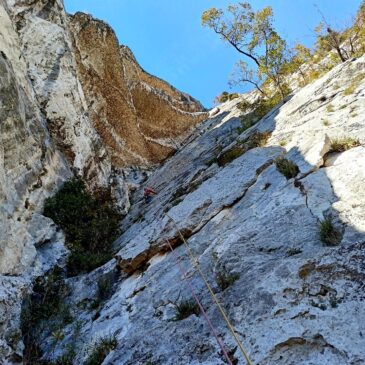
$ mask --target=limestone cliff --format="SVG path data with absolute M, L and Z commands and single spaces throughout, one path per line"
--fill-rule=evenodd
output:
M 243 111 L 239 103 L 257 100 L 257 94 L 252 92 L 224 104 L 207 115 L 197 101 L 143 70 L 127 47 L 121 46 L 109 26 L 85 14 L 67 15 L 61 0 L 0 0 L 0 363 L 5 365 L 73 363 L 82 365 L 104 337 L 113 336 L 112 345 L 104 355 L 103 365 L 137 364 L 218 365 L 226 363 L 203 316 L 190 308 L 181 313 L 184 301 L 191 303 L 192 294 L 186 283 L 190 281 L 208 315 L 231 355 L 233 364 L 245 364 L 244 359 L 202 280 L 196 265 L 202 270 L 227 314 L 254 364 L 301 365 L 356 365 L 365 363 L 365 298 L 363 293 L 365 276 L 365 196 L 362 189 L 365 176 L 365 56 L 336 66 L 327 74 L 290 95 L 249 129 L 242 121 L 250 116 L 250 110 Z M 115 243 L 115 257 L 104 265 L 87 274 L 62 279 L 66 289 L 60 299 L 69 312 L 68 319 L 54 327 L 51 319 L 33 327 L 37 359 L 25 359 L 20 322 L 21 306 L 32 286 L 57 264 L 62 265 L 67 254 L 63 234 L 52 221 L 41 214 L 45 198 L 52 194 L 72 175 L 82 176 L 90 188 L 111 185 L 120 204 L 128 213 L 121 223 L 122 233 Z M 148 206 L 142 202 L 143 189 L 148 184 L 159 193 Z M 133 166 L 150 168 L 149 177 L 140 178 Z M 329 221 L 333 231 L 328 242 L 323 224 Z M 196 261 L 191 262 L 182 235 L 187 242 Z
M 92 122 L 110 152 L 114 165 L 123 167 L 133 165 L 141 165 L 145 166 L 162 161 L 174 151 L 188 131 L 207 116 L 202 105 L 186 94 L 180 92 L 162 80 L 146 73 L 138 64 L 129 48 L 125 46 L 120 46 L 113 30 L 105 23 L 82 13 L 78 13 L 70 18 L 70 27 L 74 40 L 79 78 L 86 96 Z
M 82 364 L 90 355 L 90 348 L 102 338 L 114 333 L 117 342 L 102 364 L 196 364 L 213 365 L 226 364 L 203 316 L 189 313 L 186 318 L 177 320 L 178 305 L 193 298 L 186 281 L 190 280 L 204 307 L 231 354 L 234 364 L 246 363 L 201 277 L 191 261 L 178 231 L 185 237 L 199 265 L 231 320 L 253 363 L 265 365 L 320 364 L 337 365 L 365 363 L 364 280 L 365 202 L 362 190 L 365 168 L 365 122 L 364 118 L 365 82 L 365 56 L 337 66 L 326 75 L 290 96 L 252 127 L 242 132 L 241 118 L 243 113 L 237 106 L 241 100 L 255 100 L 255 93 L 245 95 L 221 106 L 219 111 L 200 126 L 196 138 L 152 174 L 147 183 L 158 190 L 158 197 L 147 206 L 141 202 L 142 191 L 136 191 L 133 208 L 123 222 L 123 233 L 116 243 L 119 250 L 116 259 L 87 275 L 66 280 L 72 289 L 65 301 L 82 324 L 76 335 L 74 323 L 63 328 L 64 336 L 54 348 L 52 340 L 45 332 L 40 342 L 46 357 L 55 358 L 64 355 L 70 343 L 78 350 L 73 363 Z M 112 293 L 95 308 L 94 301 L 98 296 L 98 280 L 112 274 Z M 320 234 L 321 222 L 330 219 L 336 228 L 336 243 L 326 244 Z M 334 140 L 345 137 L 357 141 L 350 149 L 335 149 Z M 298 166 L 289 176 L 279 165 L 285 158 Z M 186 272 L 185 276 L 180 273 L 179 264 Z M 171 254 L 169 244 L 175 248 Z

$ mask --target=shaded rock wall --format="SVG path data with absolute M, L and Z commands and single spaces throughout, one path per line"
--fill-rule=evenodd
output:
M 32 84 L 40 109 L 46 120 L 49 131 L 56 146 L 63 154 L 71 167 L 86 179 L 90 185 L 106 185 L 111 169 L 110 160 L 99 136 L 89 120 L 87 107 L 83 92 L 76 73 L 76 61 L 70 36 L 67 27 L 67 16 L 64 10 L 62 1 L 9 1 L 8 4 L 11 17 L 19 35 L 21 53 L 27 64 L 27 75 Z
M 12 341 L 13 337 L 19 339 L 19 320 L 22 299 L 30 285 L 32 275 L 39 274 L 51 267 L 54 262 L 64 254 L 62 247 L 62 235 L 51 221 L 40 214 L 44 198 L 50 195 L 59 187 L 63 180 L 72 175 L 64 156 L 56 147 L 50 135 L 45 117 L 40 110 L 36 94 L 27 76 L 27 64 L 21 53 L 22 46 L 16 30 L 3 2 L 0 2 L 0 172 L 0 360 L 1 364 L 15 363 L 22 354 L 22 348 L 18 341 Z M 39 251 L 48 252 L 50 242 L 53 242 L 52 254 L 44 256 Z M 48 257 L 42 263 L 42 257 Z

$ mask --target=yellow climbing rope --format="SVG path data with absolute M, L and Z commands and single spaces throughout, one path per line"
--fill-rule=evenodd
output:
M 166 216 L 172 221 L 178 232 L 180 237 L 182 240 L 187 250 L 189 257 L 191 263 L 194 268 L 196 268 L 204 283 L 211 295 L 218 308 L 224 319 L 233 337 L 236 342 L 248 365 L 253 365 L 253 364 L 249 357 L 248 353 L 245 349 L 243 345 L 237 335 L 234 327 L 231 323 L 223 308 L 209 283 L 205 275 L 201 269 L 198 261 L 186 240 L 182 234 L 177 224 L 173 218 L 166 213 Z

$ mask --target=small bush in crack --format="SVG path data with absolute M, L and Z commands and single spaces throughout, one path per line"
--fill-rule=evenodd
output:
M 268 113 L 277 105 L 282 101 L 282 97 L 278 92 L 270 98 L 261 98 L 253 103 L 249 103 L 248 101 L 244 100 L 237 104 L 237 106 L 245 115 L 241 116 L 241 123 L 246 129 L 257 123 L 261 119 Z M 290 90 L 286 90 L 285 93 L 289 94 Z
M 63 298 L 68 295 L 69 289 L 65 284 L 63 278 L 62 271 L 56 267 L 50 275 L 37 278 L 33 288 L 33 293 L 23 302 L 21 316 L 21 325 L 24 344 L 25 344 L 24 359 L 24 364 L 40 364 L 39 360 L 43 355 L 37 344 L 39 339 L 39 330 L 51 332 L 73 322 L 73 318 L 69 309 L 65 303 Z
M 276 166 L 279 172 L 281 173 L 288 179 L 294 178 L 299 172 L 299 169 L 297 165 L 291 161 L 287 159 L 283 158 L 279 158 L 281 159 L 276 160 Z
M 97 285 L 96 299 L 94 301 L 92 305 L 92 308 L 97 308 L 101 303 L 105 301 L 112 295 L 113 283 L 113 273 L 111 273 L 99 278 Z
M 221 291 L 223 291 L 232 285 L 235 281 L 239 279 L 239 274 L 235 273 L 230 273 L 225 271 L 221 271 L 216 274 L 216 282 Z
M 329 114 L 330 113 L 334 112 L 334 108 L 333 105 L 329 104 L 328 106 L 327 104 L 326 110 Z
M 264 132 L 256 132 L 251 135 L 244 144 L 246 151 L 255 148 L 260 147 L 264 147 L 266 144 L 271 135 L 271 133 L 266 131 Z
M 66 244 L 71 252 L 67 262 L 68 274 L 72 276 L 82 273 L 89 272 L 105 263 L 112 258 L 112 242 L 120 235 L 119 224 L 121 216 L 114 203 L 109 191 L 105 189 L 99 189 L 93 195 L 88 191 L 83 181 L 77 178 L 73 178 L 65 183 L 61 189 L 53 197 L 46 199 L 44 210 L 44 215 L 50 218 L 59 226 L 63 229 L 66 237 Z
M 185 300 L 176 305 L 175 310 L 176 310 L 176 314 L 174 319 L 177 321 L 182 320 L 194 314 L 198 316 L 200 314 L 200 310 L 199 307 L 195 301 L 191 300 Z
M 255 132 L 246 140 L 234 146 L 229 150 L 226 151 L 219 156 L 218 155 L 217 161 L 219 166 L 224 166 L 239 157 L 246 152 L 251 149 L 265 146 L 267 142 L 270 137 L 270 132 Z
M 236 145 L 229 150 L 218 156 L 217 161 L 219 166 L 224 166 L 241 156 L 245 151 L 245 150 L 242 146 L 238 145 Z
M 326 218 L 326 219 L 320 222 L 319 225 L 319 234 L 320 240 L 324 243 L 329 246 L 336 246 L 334 245 L 340 244 L 339 243 L 341 239 L 341 235 L 334 225 L 331 218 Z
M 280 140 L 279 143 L 280 146 L 283 147 L 286 145 L 287 145 L 287 141 L 285 140 Z
M 357 147 L 361 145 L 359 140 L 349 137 L 343 137 L 345 138 L 341 138 L 333 139 L 331 141 L 330 152 L 343 152 L 355 147 Z
M 365 73 L 363 73 L 358 75 L 352 80 L 352 81 L 350 85 L 344 90 L 343 95 L 347 96 L 353 94 L 360 84 L 363 79 L 364 79 L 365 75 Z
M 71 349 L 56 359 L 52 364 L 53 365 L 72 365 L 74 364 L 74 360 L 76 356 L 76 352 L 72 349 Z
M 84 365 L 101 365 L 108 354 L 117 347 L 117 340 L 115 335 L 111 336 L 105 337 L 99 340 L 94 346 L 93 350 L 85 362 Z
M 237 93 L 229 93 L 225 91 L 220 94 L 220 95 L 216 97 L 216 101 L 219 103 L 223 103 L 229 101 L 230 101 L 239 97 L 239 94 Z

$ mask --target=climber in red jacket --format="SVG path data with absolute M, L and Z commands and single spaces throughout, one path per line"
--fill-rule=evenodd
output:
M 152 201 L 153 196 L 157 194 L 152 188 L 148 187 L 147 186 L 144 190 L 144 195 L 145 203 L 147 204 Z

